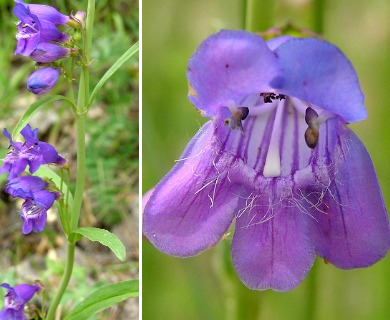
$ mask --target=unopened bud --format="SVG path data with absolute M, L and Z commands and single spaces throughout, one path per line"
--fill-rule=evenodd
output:
M 79 29 L 83 27 L 86 17 L 86 13 L 83 11 L 78 11 L 75 15 L 71 14 L 70 16 L 70 20 L 67 23 L 67 25 L 76 29 Z

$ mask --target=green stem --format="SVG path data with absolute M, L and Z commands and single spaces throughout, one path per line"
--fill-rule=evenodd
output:
M 95 0 L 89 0 L 88 4 L 86 24 L 85 23 L 86 28 L 82 30 L 83 44 L 83 59 L 84 63 L 80 77 L 78 101 L 76 124 L 77 130 L 77 177 L 73 212 L 70 223 L 71 231 L 77 228 L 78 226 L 82 202 L 85 183 L 85 138 L 86 114 L 88 106 L 89 96 L 89 55 L 92 42 L 93 23 L 95 8 Z
M 72 103 L 75 104 L 75 100 L 73 86 L 73 72 L 75 59 L 73 56 L 71 59 L 71 66 L 69 74 L 69 77 L 67 79 L 69 90 L 69 97 Z
M 317 33 L 322 35 L 324 32 L 324 25 L 325 5 L 325 0 L 314 0 L 313 3 L 313 31 Z
M 89 56 L 92 40 L 92 36 L 95 6 L 95 0 L 88 0 L 87 18 L 85 27 L 82 31 L 83 37 L 83 63 L 79 85 L 77 111 L 76 117 L 77 137 L 77 176 L 73 211 L 70 220 L 70 232 L 78 228 L 85 183 L 86 164 L 85 138 L 86 126 L 86 118 L 87 106 L 89 99 Z M 74 263 L 75 247 L 75 242 L 68 241 L 68 251 L 65 270 L 61 281 L 59 289 L 56 293 L 50 306 L 48 311 L 47 320 L 54 320 L 56 310 L 69 283 L 72 273 Z
M 319 267 L 318 263 L 315 263 L 312 268 L 309 275 L 308 280 L 307 278 L 308 284 L 306 300 L 307 301 L 305 310 L 306 316 L 305 318 L 309 320 L 315 319 L 316 313 L 317 291 L 317 281 L 318 267 Z
M 80 215 L 83 196 L 85 181 L 85 145 L 85 131 L 86 115 L 87 114 L 83 113 L 78 115 L 76 119 L 77 135 L 77 177 L 75 193 L 74 202 L 73 212 L 71 218 L 70 225 L 70 229 L 71 233 L 74 229 L 77 229 Z
M 56 310 L 67 287 L 72 274 L 74 260 L 75 244 L 73 243 L 68 242 L 68 246 L 67 259 L 64 273 L 60 283 L 59 288 L 50 305 L 47 315 L 46 320 L 54 320 L 55 316 Z
M 270 28 L 274 26 L 275 14 L 275 0 L 246 0 L 245 17 L 245 30 L 254 32 L 265 31 Z
M 224 240 L 219 243 L 216 248 L 215 265 L 215 272 L 218 279 L 222 288 L 224 295 L 224 312 L 225 310 L 224 319 L 227 320 L 234 320 L 238 319 L 237 308 L 237 297 L 231 272 L 229 272 L 229 265 L 230 261 L 226 261 L 229 256 L 229 250 L 228 241 Z

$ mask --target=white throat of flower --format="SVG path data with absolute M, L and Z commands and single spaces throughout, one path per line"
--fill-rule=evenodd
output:
M 298 139 L 304 139 L 308 148 L 313 149 L 316 147 L 319 137 L 319 131 L 320 125 L 330 118 L 335 116 L 334 114 L 296 98 L 274 93 L 262 93 L 259 100 L 259 95 L 252 95 L 248 97 L 241 103 L 241 108 L 232 104 L 228 106 L 231 113 L 232 117 L 225 122 L 229 125 L 231 129 L 238 129 L 243 130 L 241 122 L 245 120 L 247 116 L 255 116 L 270 115 L 272 110 L 276 109 L 275 116 L 273 122 L 271 135 L 262 174 L 265 177 L 271 178 L 280 176 L 282 171 L 281 164 L 281 146 L 283 127 L 283 118 L 287 108 L 293 108 L 299 113 L 299 121 L 306 122 L 307 128 L 304 137 L 295 137 Z

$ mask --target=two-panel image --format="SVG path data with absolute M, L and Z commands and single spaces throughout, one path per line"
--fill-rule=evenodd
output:
M 389 137 L 390 31 L 389 25 L 390 3 L 383 0 L 364 1 L 286 0 L 158 0 L 0 0 L 0 320 L 87 320 L 167 319 L 180 320 L 379 319 L 390 319 L 390 261 L 387 255 L 390 245 L 390 232 L 386 205 L 390 203 Z

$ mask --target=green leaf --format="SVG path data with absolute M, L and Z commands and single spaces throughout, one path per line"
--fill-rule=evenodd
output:
M 114 254 L 122 261 L 126 260 L 125 259 L 125 248 L 123 244 L 117 237 L 117 236 L 107 230 L 98 228 L 84 227 L 85 228 L 80 228 L 73 230 L 69 237 L 69 241 L 78 241 L 83 235 L 87 238 L 92 241 L 98 241 L 103 245 L 109 247 Z
M 69 99 L 64 96 L 60 95 L 57 95 L 53 96 L 45 97 L 35 102 L 28 107 L 26 111 L 22 116 L 15 127 L 12 133 L 12 138 L 15 140 L 20 131 L 27 125 L 30 120 L 39 110 L 42 107 L 46 104 L 49 103 L 59 100 L 63 100 L 69 104 L 70 104 L 73 110 L 75 110 L 75 106 L 74 105 Z
M 63 320 L 87 320 L 95 314 L 120 302 L 130 297 L 135 297 L 139 295 L 139 280 L 129 280 L 105 286 L 97 290 L 84 300 L 75 307 Z
M 100 80 L 95 87 L 92 92 L 90 96 L 88 107 L 89 108 L 93 102 L 94 99 L 96 95 L 101 88 L 116 71 L 127 61 L 139 50 L 139 42 L 136 42 L 133 46 L 128 49 L 107 71 Z

